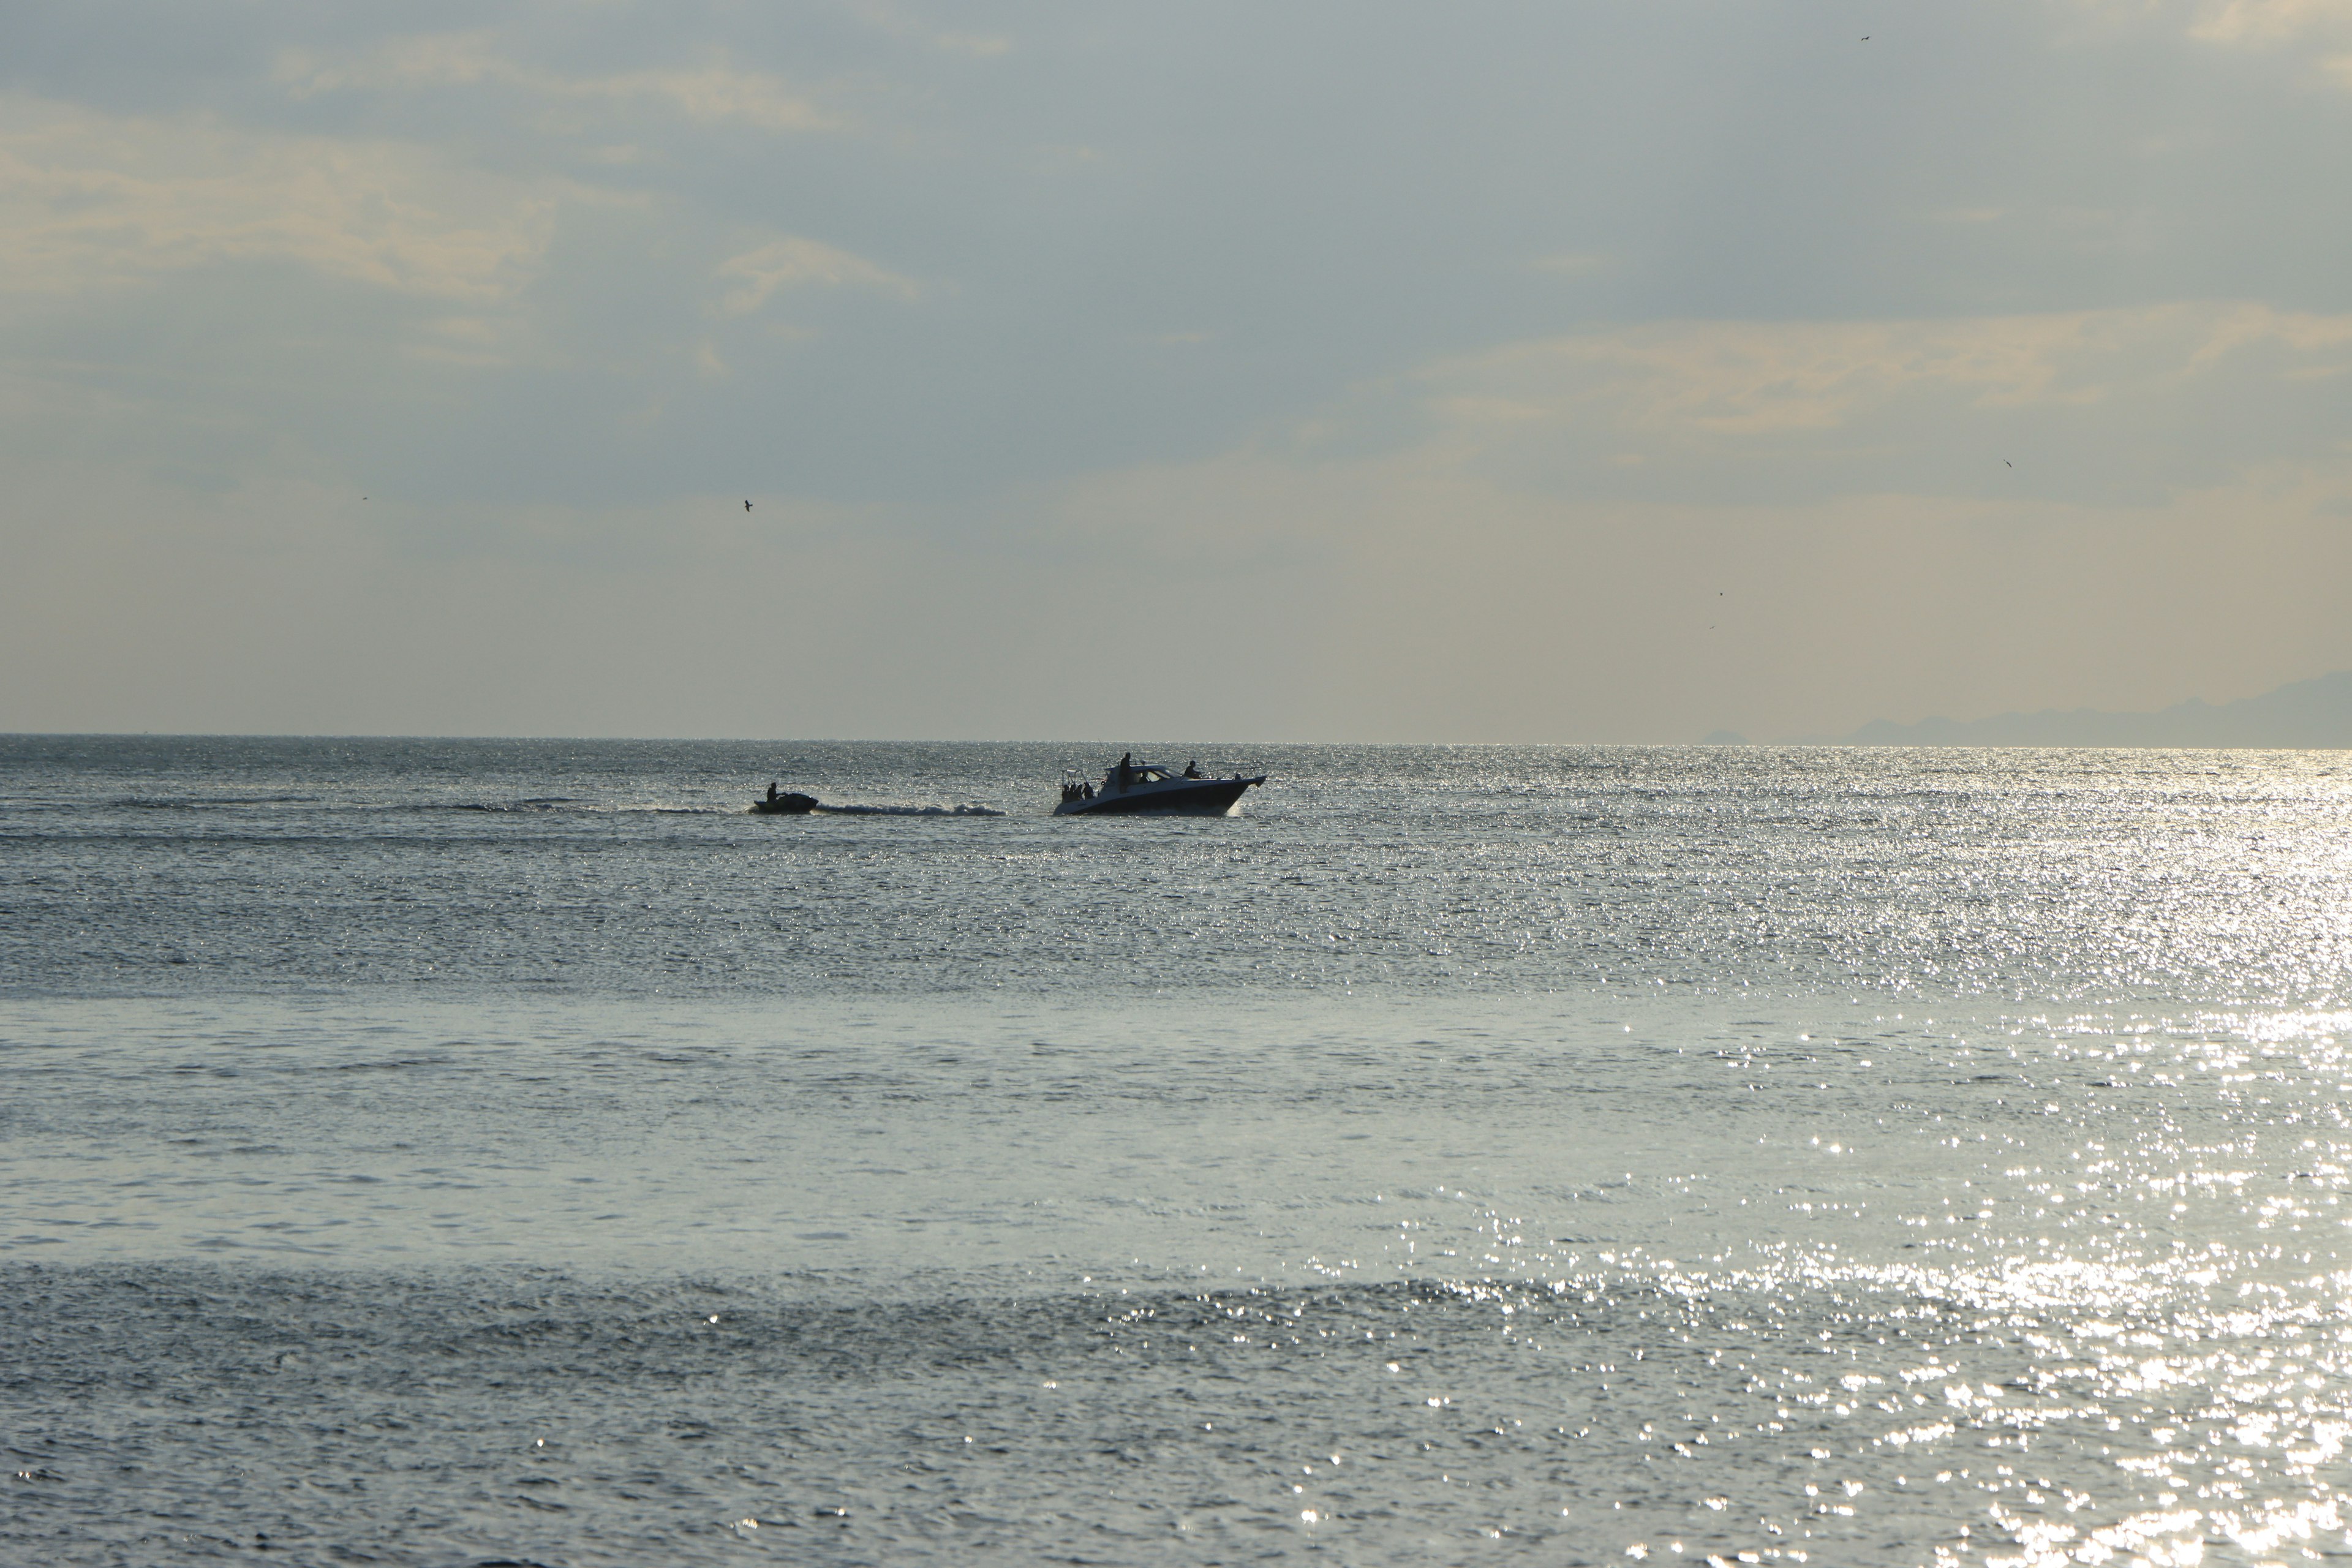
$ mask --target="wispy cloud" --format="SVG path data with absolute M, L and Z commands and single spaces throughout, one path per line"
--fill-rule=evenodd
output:
M 740 68 L 720 53 L 696 66 L 662 68 L 599 75 L 569 75 L 508 58 L 491 32 L 422 35 L 393 41 L 361 53 L 336 57 L 301 49 L 281 52 L 274 74 L 278 82 L 299 98 L 352 91 L 412 91 L 434 88 L 493 87 L 542 101 L 659 108 L 695 121 L 736 123 L 779 133 L 838 130 L 844 121 L 772 74 Z
M 1837 428 L 1919 389 L 1937 388 L 1985 410 L 2092 404 L 2136 392 L 2157 393 L 2213 370 L 2233 355 L 2266 344 L 2300 362 L 2341 359 L 2352 347 L 2352 316 L 2284 312 L 2256 303 L 2198 302 L 2145 309 L 1920 321 L 1670 322 L 1529 342 L 1439 363 L 1415 379 L 1441 426 L 1464 442 L 1516 437 L 1531 426 L 1598 425 L 1651 437 L 1755 439 Z
M 478 304 L 512 297 L 541 265 L 563 186 L 547 182 L 528 183 L 452 166 L 437 154 L 409 144 L 238 130 L 202 117 L 165 120 L 110 116 L 76 106 L 16 96 L 0 100 L 0 292 L 61 293 L 229 261 L 281 260 L 402 294 Z
M 940 28 L 884 0 L 860 0 L 855 13 L 872 27 L 894 37 L 915 39 L 935 49 L 982 58 L 992 58 L 1011 52 L 1011 40 L 1000 34 L 977 34 Z
M 2128 28 L 2151 26 L 2175 30 L 2198 42 L 2227 48 L 2272 51 L 2315 66 L 2341 85 L 2352 89 L 2352 0 L 2073 0 L 2076 8 L 2111 26 Z M 2151 143 L 2152 150 L 2210 135 L 2210 130 L 2191 127 Z
M 726 315 L 742 315 L 757 310 L 778 290 L 805 286 L 866 289 L 912 301 L 920 293 L 917 283 L 853 253 L 805 237 L 787 237 L 727 259 L 719 266 L 716 275 L 735 284 L 724 296 L 719 308 Z
M 2200 5 L 2190 29 L 2192 36 L 2210 41 L 2233 44 L 2269 44 L 2293 41 L 2318 34 L 2352 35 L 2352 0 L 2210 0 Z

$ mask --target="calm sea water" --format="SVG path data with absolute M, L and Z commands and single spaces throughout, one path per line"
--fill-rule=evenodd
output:
M 1149 747 L 1274 777 L 1233 819 L 1054 819 L 1058 775 L 1126 747 L 5 739 L 0 747 L 0 1561 L 47 1563 L 2280 1563 L 2352 1553 L 2352 761 L 2340 754 Z M 855 811 L 772 820 L 740 809 L 771 777 Z

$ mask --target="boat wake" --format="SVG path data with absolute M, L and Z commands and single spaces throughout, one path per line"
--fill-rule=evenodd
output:
M 812 808 L 811 815 L 842 815 L 863 816 L 999 817 L 1007 814 L 997 809 L 978 805 L 963 805 L 949 807 L 935 805 L 835 805 L 821 803 Z
M 590 805 L 574 797 L 531 797 L 509 801 L 446 802 L 427 804 L 420 809 L 507 814 L 531 812 L 550 812 L 591 809 Z
M 506 801 L 435 803 L 410 808 L 418 810 L 497 814 L 500 815 L 530 814 L 709 816 L 732 814 L 734 807 L 718 805 L 685 805 L 651 802 L 603 802 L 570 797 L 544 797 Z
M 300 805 L 330 812 L 344 811 L 484 814 L 496 816 L 539 815 L 614 816 L 618 815 L 698 816 L 737 815 L 744 808 L 727 804 L 687 805 L 654 801 L 615 802 L 569 796 L 446 801 L 347 802 L 317 795 L 274 795 L 270 796 L 124 798 L 107 803 L 118 808 L 150 810 L 194 810 Z M 982 805 L 817 804 L 809 808 L 813 814 L 929 817 L 1000 817 L 1005 812 Z

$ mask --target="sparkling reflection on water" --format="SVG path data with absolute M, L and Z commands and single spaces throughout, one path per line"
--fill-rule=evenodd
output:
M 562 1277 L 445 1281 L 186 1269 L 16 1271 L 6 1344 L 16 1421 L 9 1539 L 53 1562 L 228 1556 L 257 1545 L 408 1563 L 497 1554 L 618 1563 L 731 1544 L 801 1562 L 945 1562 L 1045 1554 L 1103 1562 L 1219 1561 L 1314 1546 L 1353 1562 L 1465 1561 L 1476 1542 L 1540 1549 L 1537 1560 L 2136 1562 L 2275 1561 L 2342 1547 L 2347 1328 L 2336 1290 L 2296 1294 L 2211 1265 L 2126 1277 L 2059 1267 L 1974 1275 L 1922 1270 L 1598 1270 L 1540 1283 L 1299 1286 L 816 1305 L 769 1288 L 718 1282 L 599 1291 Z
M 972 1009 L 779 1020 L 709 1013 L 624 1049 L 603 1009 L 379 1016 L 90 1004 L 19 1008 L 8 1181 L 16 1254 L 0 1351 L 13 1425 L 6 1540 L 48 1562 L 147 1561 L 277 1544 L 399 1562 L 635 1563 L 705 1542 L 793 1561 L 1227 1561 L 1272 1550 L 1362 1562 L 1455 1561 L 1529 1546 L 1542 1561 L 1891 1562 L 2279 1562 L 2346 1546 L 2348 1312 L 2339 1014 L 1915 1016 L 1748 995 L 1611 1010 L 1387 1008 L 1202 1010 L 1145 1056 L 1077 1053 L 1133 1022 L 1123 1008 L 987 1020 Z M 92 1038 L 97 1016 L 161 1044 Z M 469 1041 L 419 1023 L 497 1023 Z
M 274 744 L 186 794 L 228 805 L 121 805 L 156 786 L 41 755 L 0 792 L 0 1560 L 69 1563 L 238 1560 L 469 1563 L 1340 1561 L 2281 1563 L 2352 1552 L 2347 977 L 2352 844 L 2333 759 L 1989 759 L 1608 753 L 1305 753 L 1258 816 L 1080 838 L 1042 817 L 766 825 L 707 812 L 646 754 L 340 753 L 332 771 Z M 1011 809 L 1028 752 L 845 747 L 829 794 L 955 805 L 951 779 Z

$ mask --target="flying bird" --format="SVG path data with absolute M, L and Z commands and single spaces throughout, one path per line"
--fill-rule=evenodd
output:
M 752 502 L 747 499 L 743 501 L 744 509 L 748 514 L 752 509 Z
M 2013 468 L 2013 463 L 2007 459 L 2004 459 L 2004 467 Z

